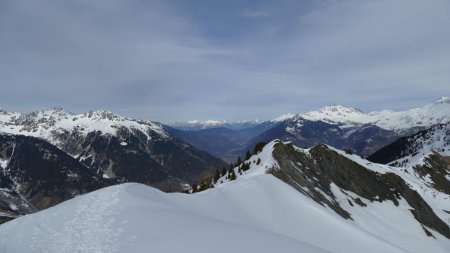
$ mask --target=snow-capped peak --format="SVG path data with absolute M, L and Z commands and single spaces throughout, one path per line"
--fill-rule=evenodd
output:
M 190 120 L 182 122 L 169 122 L 165 123 L 165 124 L 177 129 L 186 130 L 190 131 L 193 130 L 200 130 L 213 128 L 224 127 L 232 129 L 239 129 L 247 127 L 256 125 L 264 122 L 258 119 L 257 119 L 252 120 L 238 120 L 234 121 L 226 120 L 207 120 L 203 121 L 199 120 Z
M 318 110 L 305 113 L 300 115 L 303 118 L 310 120 L 315 120 L 315 121 L 319 120 L 327 122 L 345 123 L 347 124 L 355 122 L 360 123 L 365 123 L 369 121 L 368 117 L 360 110 L 355 108 L 339 105 L 330 105 Z
M 347 114 L 350 113 L 362 113 L 362 111 L 356 108 L 346 106 L 338 104 L 333 104 L 331 105 L 325 106 L 325 107 L 319 110 L 319 112 L 326 113 Z
M 229 123 L 225 120 L 207 120 L 203 121 L 197 120 L 189 120 L 183 123 L 187 124 L 191 124 L 194 125 L 198 124 L 211 125 L 217 125 Z
M 165 138 L 169 136 L 160 124 L 153 122 L 133 119 L 114 114 L 109 111 L 100 110 L 87 112 L 88 113 L 75 114 L 68 112 L 61 108 L 53 108 L 49 109 L 44 109 L 34 112 L 26 114 L 5 112 L 0 115 L 0 132 L 33 136 L 45 139 L 55 144 L 53 136 L 60 133 L 77 131 L 82 134 L 86 134 L 90 132 L 99 131 L 103 134 L 116 134 L 118 129 L 123 128 L 138 130 L 148 136 L 149 131 L 155 132 Z
M 284 114 L 278 117 L 273 120 L 275 122 L 279 122 L 294 118 L 297 114 L 287 113 L 288 114 Z
M 450 121 L 450 97 L 441 97 L 441 98 L 422 107 L 412 109 L 404 111 L 398 111 L 386 110 L 364 113 L 360 110 L 355 108 L 339 105 L 330 105 L 317 110 L 295 115 L 291 114 L 281 116 L 274 121 L 280 121 L 299 118 L 314 121 L 322 121 L 334 124 L 342 125 L 342 127 L 347 127 L 356 125 L 371 124 L 377 125 L 379 127 L 390 130 L 396 130 L 400 131 L 414 127 L 429 127 L 436 124 L 442 123 L 446 123 Z
M 434 102 L 432 103 L 436 104 L 440 103 L 442 104 L 446 103 L 444 104 L 450 104 L 450 97 L 442 96 L 444 97 L 442 97 Z

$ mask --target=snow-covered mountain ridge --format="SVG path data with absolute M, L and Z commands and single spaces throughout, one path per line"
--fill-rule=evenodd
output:
M 102 110 L 79 114 L 74 114 L 66 111 L 60 108 L 55 108 L 51 109 L 44 109 L 34 112 L 26 114 L 14 112 L 8 112 L 0 109 L 0 132 L 38 137 L 53 141 L 53 136 L 59 133 L 76 130 L 83 134 L 95 131 L 100 131 L 104 134 L 116 134 L 118 130 L 123 127 L 132 130 L 137 130 L 143 133 L 150 131 L 157 133 L 162 137 L 169 138 L 169 136 L 164 130 L 161 124 L 149 121 L 137 120 L 117 115 L 109 111 Z
M 303 147 L 311 147 L 322 143 L 330 145 L 339 149 L 351 149 L 356 153 L 364 156 L 368 156 L 385 146 L 401 137 L 409 135 L 437 124 L 442 124 L 450 121 L 450 98 L 444 97 L 423 107 L 397 112 L 387 110 L 375 112 L 365 113 L 357 109 L 340 105 L 330 105 L 316 111 L 297 114 L 285 114 L 274 120 L 264 121 L 238 130 L 230 129 L 230 125 L 204 125 L 200 122 L 196 122 L 201 129 L 184 128 L 176 125 L 171 126 L 183 130 L 175 134 L 185 141 L 198 148 L 212 153 L 228 161 L 232 161 L 236 156 L 245 154 L 246 150 L 252 150 L 255 144 L 262 141 L 270 141 L 274 139 L 279 139 L 285 141 L 291 141 L 296 145 Z
M 219 127 L 226 127 L 233 128 L 234 125 L 242 127 L 254 126 L 254 125 L 265 122 L 271 122 L 274 124 L 288 120 L 299 120 L 321 121 L 329 123 L 338 124 L 344 127 L 352 127 L 367 124 L 372 124 L 388 130 L 402 131 L 406 129 L 417 127 L 427 127 L 441 123 L 446 123 L 450 121 L 450 97 L 442 97 L 437 100 L 430 103 L 424 106 L 403 111 L 382 110 L 365 113 L 359 109 L 337 104 L 333 105 L 329 105 L 317 110 L 301 113 L 290 113 L 284 114 L 272 120 L 263 121 L 259 120 L 239 121 L 215 120 L 208 120 L 204 121 L 194 120 L 184 122 L 172 123 L 167 124 L 171 126 L 183 130 L 195 130 Z
M 304 119 L 314 121 L 321 121 L 331 123 L 339 124 L 345 127 L 352 127 L 357 125 L 372 124 L 384 129 L 401 131 L 407 129 L 417 127 L 427 127 L 441 123 L 446 123 L 450 121 L 450 97 L 441 97 L 441 98 L 422 107 L 410 109 L 405 111 L 397 111 L 385 110 L 365 113 L 358 109 L 353 108 L 340 105 L 330 105 L 316 111 L 312 111 L 298 114 L 285 116 L 278 119 L 280 121 L 287 120 Z
M 264 121 L 256 119 L 254 120 L 232 121 L 233 120 L 207 120 L 203 121 L 197 120 L 192 120 L 181 122 L 165 123 L 172 127 L 180 130 L 189 131 L 195 131 L 214 128 L 218 128 L 222 127 L 237 130 L 251 127 L 256 126 L 264 122 Z

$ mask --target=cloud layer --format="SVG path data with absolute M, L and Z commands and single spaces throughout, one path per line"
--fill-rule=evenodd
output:
M 301 112 L 332 103 L 340 103 L 360 108 L 367 111 L 385 108 L 400 109 L 423 104 L 450 93 L 450 2 L 444 0 L 414 1 L 399 0 L 361 1 L 354 0 L 328 1 L 117 1 L 0 1 L 0 96 L 1 106 L 11 110 L 28 111 L 46 107 L 60 106 L 76 112 L 94 109 L 107 109 L 130 116 L 161 121 L 195 119 L 235 119 L 272 118 L 287 112 Z

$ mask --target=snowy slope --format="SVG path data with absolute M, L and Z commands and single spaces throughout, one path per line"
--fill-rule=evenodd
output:
M 446 123 L 450 121 L 450 97 L 443 97 L 420 108 L 414 108 L 409 110 L 396 112 L 389 110 L 377 111 L 368 113 L 364 113 L 357 109 L 340 105 L 330 105 L 318 110 L 294 115 L 290 114 L 282 116 L 274 120 L 277 121 L 303 119 L 314 121 L 320 121 L 342 125 L 342 127 L 352 127 L 365 124 L 373 124 L 384 129 L 401 131 L 415 127 L 428 127 L 440 123 Z
M 154 189 L 138 184 L 127 184 L 106 188 L 71 200 L 52 208 L 20 218 L 0 226 L 0 249 L 6 252 L 198 252 L 328 252 L 321 247 L 330 248 L 332 252 L 403 252 L 394 246 L 342 221 L 273 177 L 266 175 L 225 188 L 217 189 L 193 195 L 163 193 Z M 302 240 L 316 242 L 316 246 Z

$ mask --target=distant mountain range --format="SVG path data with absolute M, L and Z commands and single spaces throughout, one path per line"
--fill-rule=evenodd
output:
M 350 149 L 357 154 L 368 156 L 380 148 L 400 138 L 432 126 L 438 124 L 450 122 L 450 98 L 443 97 L 422 107 L 398 112 L 387 110 L 375 112 L 365 113 L 357 109 L 338 105 L 327 106 L 319 110 L 298 114 L 289 114 L 283 115 L 274 120 L 264 121 L 250 121 L 247 128 L 233 127 L 231 122 L 221 121 L 213 121 L 216 123 L 195 121 L 195 128 L 188 128 L 189 122 L 185 125 L 178 123 L 170 126 L 182 131 L 173 133 L 179 138 L 202 150 L 207 151 L 227 161 L 234 161 L 238 155 L 243 156 L 247 150 L 252 150 L 255 144 L 262 141 L 270 141 L 274 139 L 279 139 L 285 141 L 290 141 L 301 147 L 311 147 L 318 144 L 324 143 L 340 149 Z M 210 144 L 219 143 L 228 143 L 224 146 Z M 241 126 L 246 124 L 240 121 Z
M 202 130 L 214 128 L 226 128 L 234 130 L 238 130 L 248 128 L 259 125 L 265 121 L 258 120 L 238 121 L 216 120 L 208 120 L 204 121 L 194 120 L 182 122 L 167 123 L 165 124 L 179 130 L 190 131 Z

